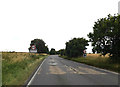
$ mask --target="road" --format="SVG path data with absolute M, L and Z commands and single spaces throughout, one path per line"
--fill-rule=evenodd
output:
M 48 57 L 47 57 L 43 63 L 42 64 L 40 68 L 36 74 L 29 83 L 29 85 L 118 85 L 118 74 L 115 74 L 111 72 L 102 70 L 94 67 L 92 67 L 88 65 L 83 64 L 68 60 L 61 58 L 56 55 L 52 55 Z

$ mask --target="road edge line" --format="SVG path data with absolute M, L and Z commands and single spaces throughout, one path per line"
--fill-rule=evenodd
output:
M 25 86 L 28 87 L 29 87 L 29 86 L 33 80 L 36 75 L 43 64 L 45 62 L 46 58 L 45 58 L 40 65 L 32 77 L 29 81 L 27 85 Z
M 95 68 L 95 69 L 99 69 L 99 70 L 107 72 L 118 75 L 119 73 L 109 70 L 97 67 L 93 66 L 89 66 Z
M 99 70 L 106 72 L 113 73 L 111 74 L 119 75 L 119 73 L 117 72 L 106 69 L 105 69 L 91 65 L 79 62 L 67 59 L 63 58 L 63 59 L 68 60 L 73 62 L 82 64 L 83 65 L 87 65 L 88 66 L 96 69 Z M 62 58 L 61 56 L 60 58 Z

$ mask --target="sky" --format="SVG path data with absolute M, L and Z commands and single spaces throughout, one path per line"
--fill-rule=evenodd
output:
M 93 31 L 94 22 L 98 20 L 96 19 L 107 17 L 108 13 L 109 14 L 113 15 L 118 13 L 118 4 L 119 0 L 0 0 L 0 51 L 9 51 L 24 52 L 28 52 L 28 49 L 30 45 L 31 40 L 38 38 L 39 39 L 43 39 L 45 42 L 47 46 L 48 44 L 49 49 L 54 48 L 57 50 L 65 48 L 65 43 L 75 37 L 78 38 L 84 37 L 88 40 L 87 34 L 88 34 Z M 92 52 L 91 48 L 92 49 L 91 45 L 89 45 L 87 51 L 88 53 Z

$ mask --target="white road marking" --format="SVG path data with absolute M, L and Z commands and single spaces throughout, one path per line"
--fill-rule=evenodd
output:
M 114 74 L 118 75 L 119 73 L 112 71 L 105 69 L 104 69 L 97 67 L 85 64 L 82 65 L 86 65 L 90 67 L 98 70 L 105 71 L 105 72 Z
M 45 61 L 46 60 L 45 58 L 35 73 L 31 79 L 28 83 L 26 87 L 30 87 L 29 86 L 38 72 L 41 67 Z
M 107 74 L 102 72 L 89 68 L 83 67 L 78 66 L 80 67 L 77 68 L 81 70 L 78 71 L 85 71 L 87 75 L 88 74 Z
M 68 69 L 74 71 L 74 73 L 83 74 L 105 74 L 107 73 L 103 73 L 99 71 L 97 71 L 93 69 L 82 67 L 79 66 L 78 68 L 74 68 L 70 66 L 64 65 L 66 68 L 70 68 Z

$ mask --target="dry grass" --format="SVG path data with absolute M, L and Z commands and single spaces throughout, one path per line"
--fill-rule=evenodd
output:
M 28 55 L 31 55 L 27 53 L 19 53 L 15 52 L 13 53 L 7 52 L 3 52 L 2 55 L 2 59 L 5 60 L 9 60 L 13 62 L 19 62 L 25 59 L 28 59 Z
M 44 55 L 43 56 L 48 54 L 45 54 L 41 53 L 43 54 L 33 53 L 29 53 L 25 52 L 27 53 L 23 52 L 3 52 L 2 55 L 2 60 L 9 60 L 13 62 L 19 62 L 24 60 L 27 59 L 31 59 L 29 58 L 30 56 L 31 55 L 35 55 L 37 56 L 42 55 L 40 56 Z
M 107 54 L 104 56 L 100 54 L 87 54 L 88 57 L 96 58 L 96 57 L 109 58 L 109 54 Z

